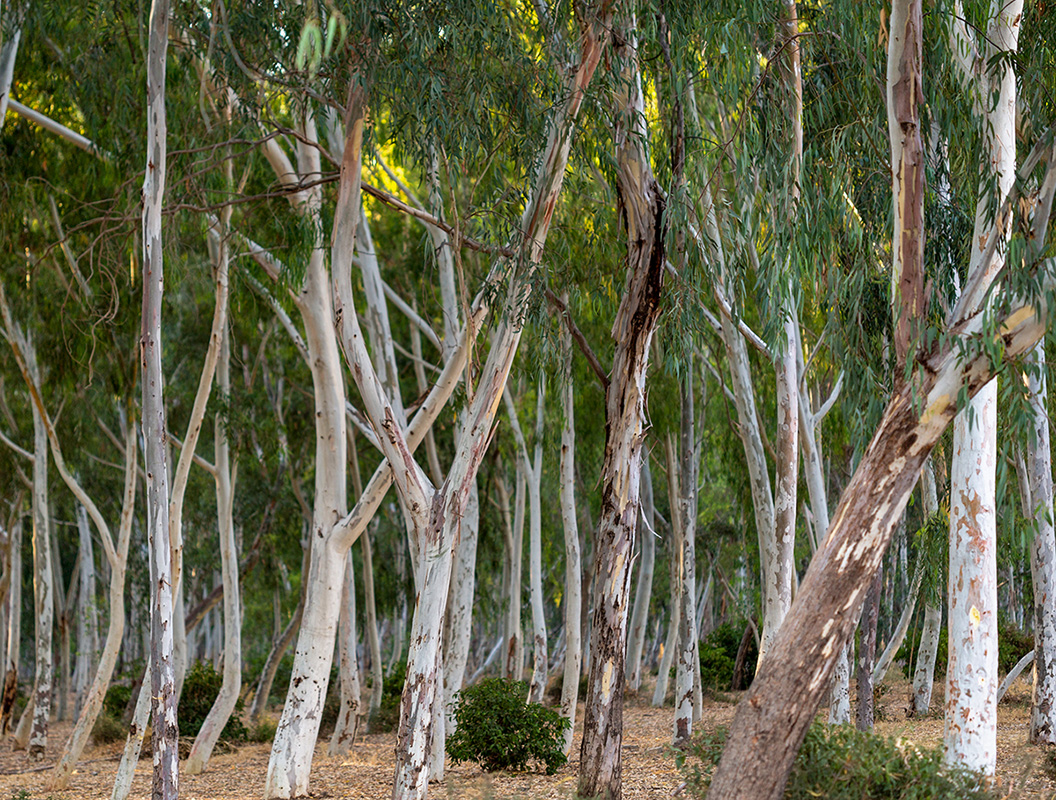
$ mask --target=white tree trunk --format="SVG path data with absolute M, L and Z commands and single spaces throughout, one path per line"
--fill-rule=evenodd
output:
M 479 500 L 476 480 L 473 480 L 456 554 L 450 594 L 448 622 L 448 638 L 445 644 L 444 670 L 446 729 L 449 734 L 455 730 L 453 696 L 463 688 L 470 648 L 472 629 L 472 616 L 475 592 L 475 572 L 479 525 Z
M 514 510 L 512 526 L 512 548 L 510 554 L 510 568 L 507 604 L 507 642 L 503 674 L 511 680 L 520 681 L 522 677 L 524 656 L 523 651 L 523 630 L 521 620 L 521 592 L 523 569 L 523 538 L 526 496 L 526 466 L 520 457 L 516 463 Z
M 0 129 L 2 129 L 10 98 L 10 90 L 13 80 L 13 73 L 18 50 L 22 27 L 29 2 L 19 2 L 15 1 L 8 8 L 3 20 L 3 29 L 0 33 Z
M 993 774 L 996 765 L 997 613 L 996 540 L 996 483 L 997 385 L 992 381 L 973 398 L 955 422 L 950 507 L 949 665 L 947 670 L 946 759 L 951 763 Z M 978 199 L 968 274 L 979 275 L 996 209 L 1005 202 L 1014 180 L 1016 87 L 1011 62 L 999 56 L 1016 52 L 1023 0 L 1015 1 L 992 9 L 985 45 L 987 53 L 986 66 L 972 65 L 972 69 L 986 70 L 970 76 L 969 90 L 974 92 L 989 158 L 983 173 L 984 194 Z M 1004 247 L 1000 243 L 988 271 L 980 275 L 976 293 L 986 290 L 1004 263 Z M 952 47 L 959 49 L 972 42 L 961 18 L 951 22 Z M 997 197 L 989 195 L 990 180 L 996 180 Z M 1010 232 L 1007 223 L 1001 225 L 1000 236 L 1007 237 Z M 976 302 L 969 289 L 965 289 L 968 304 Z
M 652 700 L 652 707 L 662 707 L 666 700 L 671 669 L 677 650 L 681 611 L 680 591 L 681 585 L 679 566 L 680 562 L 681 542 L 677 527 L 680 523 L 673 516 L 671 523 L 669 554 L 669 581 L 671 596 L 669 602 L 669 619 Z
M 328 746 L 328 756 L 345 755 L 350 751 L 355 739 L 361 714 L 361 686 L 357 650 L 358 638 L 356 624 L 355 579 L 351 549 L 346 556 L 345 579 L 342 589 L 341 610 L 338 635 L 340 703 L 336 725 Z
M 82 504 L 77 504 L 77 523 L 79 535 L 79 566 L 80 572 L 77 614 L 77 653 L 76 680 L 74 690 L 76 698 L 74 716 L 79 717 L 84 706 L 92 671 L 96 666 L 99 657 L 98 626 L 98 610 L 96 598 L 96 589 L 94 551 L 87 512 Z
M 34 712 L 28 747 L 30 759 L 43 759 L 47 741 L 53 677 L 52 648 L 54 604 L 54 574 L 52 568 L 49 528 L 47 472 L 48 458 L 48 438 L 41 412 L 33 404 L 34 451 L 32 499 L 33 515 L 33 541 L 36 663 L 34 691 Z M 35 385 L 40 386 L 40 378 L 33 346 L 29 341 L 25 350 L 28 369 Z
M 574 729 L 583 651 L 582 642 L 582 566 L 576 514 L 575 485 L 575 449 L 574 394 L 571 333 L 565 328 L 561 335 L 562 366 L 561 393 L 562 413 L 561 454 L 559 467 L 560 479 L 559 495 L 564 539 L 565 563 L 565 593 L 563 601 L 563 612 L 566 643 L 560 713 L 570 724 L 564 735 L 563 750 L 566 756 L 570 753 Z M 562 297 L 567 306 L 567 294 Z
M 656 541 L 655 513 L 653 497 L 653 489 L 648 457 L 643 455 L 641 485 L 641 519 L 644 523 L 643 532 L 639 539 L 641 543 L 638 578 L 628 636 L 628 688 L 633 692 L 637 692 L 641 685 L 643 669 L 643 654 L 655 563 Z
M 529 543 L 529 557 L 530 589 L 533 631 L 533 670 L 529 693 L 529 701 L 542 703 L 546 687 L 549 659 L 542 582 L 542 522 L 541 497 L 545 393 L 545 377 L 541 372 L 537 387 L 536 427 L 535 432 L 534 462 L 531 468 L 528 485 L 530 512 Z
M 378 628 L 373 575 L 371 535 L 368 530 L 361 538 L 366 619 L 368 645 L 370 650 L 372 687 L 368 713 L 372 715 L 380 709 L 383 693 L 384 666 L 382 662 L 380 638 Z
M 695 543 L 697 504 L 697 457 L 694 424 L 694 403 L 692 362 L 690 358 L 681 377 L 681 456 L 677 482 L 677 504 L 672 506 L 672 515 L 677 512 L 681 521 L 680 530 L 681 549 L 677 557 L 680 564 L 680 604 L 678 658 L 676 673 L 674 740 L 676 746 L 688 744 L 691 737 L 694 718 L 694 688 L 699 667 L 699 656 L 696 617 L 696 592 Z M 673 458 L 669 468 L 669 480 L 675 476 Z
M 915 715 L 925 715 L 929 713 L 934 681 L 934 672 L 941 629 L 942 615 L 941 605 L 934 605 L 930 601 L 925 603 L 925 610 L 913 679 L 913 710 Z M 938 512 L 939 508 L 933 462 L 929 456 L 924 466 L 922 473 L 923 504 L 925 516 L 929 519 Z
M 1056 744 L 1056 601 L 1056 536 L 1053 525 L 1053 490 L 1050 434 L 1047 407 L 1047 368 L 1043 341 L 1032 351 L 1030 360 L 1034 370 L 1029 372 L 1029 399 L 1034 418 L 1034 436 L 1027 441 L 1029 500 L 1026 515 L 1033 518 L 1035 529 L 1031 552 L 1034 605 L 1033 622 L 1035 641 L 1030 742 Z
M 223 618 L 223 673 L 221 689 L 192 746 L 185 768 L 188 774 L 199 774 L 205 770 L 217 741 L 235 708 L 241 689 L 241 624 L 242 620 L 237 547 L 235 536 L 233 513 L 236 468 L 231 465 L 228 431 L 222 415 L 217 412 L 214 425 L 215 447 L 215 477 L 224 607 Z M 230 401 L 230 330 L 224 327 L 217 373 L 217 388 L 222 398 Z M 226 261 L 226 251 L 222 251 L 220 262 Z

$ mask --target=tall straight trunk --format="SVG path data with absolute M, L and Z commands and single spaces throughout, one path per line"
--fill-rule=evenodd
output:
M 579 535 L 576 516 L 574 394 L 571 333 L 565 327 L 561 332 L 562 375 L 560 388 L 562 409 L 561 453 L 559 467 L 560 482 L 559 497 L 564 538 L 565 566 L 565 593 L 563 601 L 563 613 L 566 643 L 560 713 L 570 723 L 563 740 L 563 752 L 567 756 L 571 750 L 582 663 L 582 571 Z M 567 305 L 567 293 L 562 298 Z
M 457 545 L 450 594 L 448 622 L 448 637 L 445 647 L 444 671 L 446 728 L 449 733 L 455 731 L 453 696 L 463 688 L 468 660 L 472 630 L 472 615 L 475 599 L 475 572 L 479 525 L 479 499 L 476 479 L 472 485 L 465 515 L 462 521 L 461 537 Z
M 671 523 L 671 535 L 669 539 L 669 582 L 670 590 L 668 627 L 665 638 L 652 700 L 652 707 L 662 707 L 666 701 L 671 669 L 677 650 L 680 621 L 682 606 L 680 596 L 681 592 L 680 565 L 681 541 L 679 524 L 673 516 Z
M 913 678 L 913 714 L 918 715 L 929 714 L 934 681 L 934 671 L 941 629 L 942 615 L 941 603 L 936 603 L 930 596 L 925 601 L 925 609 Z M 924 464 L 921 478 L 924 514 L 929 519 L 938 512 L 939 507 L 933 461 L 930 457 Z
M 161 326 L 163 278 L 162 217 L 166 178 L 167 132 L 165 99 L 166 85 L 165 80 L 169 9 L 168 0 L 153 0 L 150 13 L 147 64 L 147 160 L 143 189 L 143 309 L 141 350 L 143 429 L 147 491 L 148 540 L 150 545 L 151 609 L 151 688 L 152 740 L 154 767 L 152 792 L 155 800 L 174 800 L 178 795 L 178 735 L 175 686 L 172 552 L 169 534 L 169 482 L 163 385 Z
M 503 674 L 511 680 L 518 681 L 522 680 L 523 662 L 523 631 L 521 619 L 521 590 L 523 570 L 523 538 L 526 496 L 526 469 L 522 459 L 518 458 L 516 464 L 514 511 L 511 531 L 510 570 L 507 603 L 507 642 Z
M 9 573 L 11 577 L 11 586 L 8 597 L 7 640 L 4 668 L 4 683 L 2 703 L 2 712 L 0 712 L 0 735 L 6 735 L 10 726 L 10 721 L 14 703 L 17 693 L 21 635 L 22 543 L 22 515 L 17 513 L 10 527 L 9 562 Z
M 537 389 L 536 421 L 534 455 L 529 484 L 530 525 L 529 530 L 529 577 L 533 632 L 533 669 L 529 692 L 529 702 L 541 703 L 545 692 L 548 672 L 548 649 L 542 580 L 542 509 L 541 498 L 545 397 L 545 376 L 540 374 Z
M 992 774 L 996 766 L 997 623 L 996 524 L 997 390 L 995 381 L 975 395 L 955 424 L 951 481 L 950 522 L 949 652 L 945 736 L 947 762 Z M 1016 51 L 1023 4 L 1021 0 L 992 6 L 985 43 L 985 66 L 972 65 L 964 76 L 982 127 L 985 157 L 981 178 L 968 272 L 979 280 L 967 284 L 959 304 L 974 308 L 1003 265 L 1010 220 L 997 220 L 999 241 L 986 271 L 978 274 L 986 259 L 988 239 L 995 221 L 995 208 L 1002 207 L 1015 179 L 1016 149 L 1015 131 L 1016 81 L 1009 56 Z M 951 21 L 951 45 L 963 57 L 963 47 L 972 41 L 961 19 Z
M 640 538 L 641 546 L 639 560 L 638 582 L 636 588 L 628 636 L 628 687 L 630 691 L 637 692 L 641 685 L 643 669 L 643 653 L 655 565 L 656 540 L 655 511 L 653 499 L 653 489 L 648 456 L 642 458 L 641 497 L 641 517 L 644 524 L 644 530 Z
M 857 700 L 856 725 L 859 731 L 871 731 L 874 723 L 874 684 L 873 677 L 879 606 L 881 601 L 882 581 L 882 571 L 878 570 L 866 595 L 859 625 L 859 633 L 858 664 L 856 678 Z
M 367 637 L 370 652 L 372 689 L 369 704 L 369 714 L 373 716 L 380 708 L 383 692 L 384 666 L 382 662 L 380 637 L 378 627 L 374 585 L 371 534 L 369 530 L 361 536 L 365 609 L 366 615 Z
M 696 673 L 699 669 L 699 655 L 696 619 L 696 592 L 695 543 L 697 504 L 697 455 L 695 446 L 693 377 L 692 362 L 690 358 L 681 377 L 681 418 L 680 443 L 681 455 L 679 468 L 677 512 L 681 520 L 681 551 L 678 555 L 681 584 L 678 656 L 676 674 L 674 741 L 676 746 L 688 744 L 694 719 L 694 692 Z
M 345 755 L 350 751 L 355 739 L 361 714 L 361 686 L 357 650 L 358 638 L 356 624 L 355 580 L 353 559 L 351 550 L 346 554 L 345 579 L 343 584 L 341 602 L 342 606 L 338 634 L 340 701 L 337 722 L 328 746 L 328 756 Z
M 52 649 L 54 605 L 54 575 L 51 564 L 50 531 L 47 494 L 48 440 L 44 422 L 39 410 L 33 405 L 34 449 L 32 500 L 33 518 L 34 605 L 35 609 L 35 657 L 34 712 L 28 747 L 30 758 L 39 760 L 43 758 L 47 742 L 53 678 Z M 34 348 L 30 345 L 27 349 L 27 365 L 36 385 L 41 385 Z
M 1031 551 L 1034 606 L 1033 620 L 1035 645 L 1030 740 L 1036 743 L 1056 744 L 1056 602 L 1056 536 L 1053 525 L 1053 491 L 1050 434 L 1047 407 L 1047 368 L 1043 343 L 1039 343 L 1031 353 L 1030 361 L 1034 369 L 1029 372 L 1029 397 L 1034 419 L 1034 435 L 1027 444 L 1027 459 L 1030 493 L 1028 515 L 1033 517 L 1035 528 Z
M 651 339 L 659 316 L 665 264 L 666 227 L 664 194 L 653 176 L 647 151 L 643 98 L 633 17 L 618 21 L 619 36 L 614 37 L 613 54 L 621 74 L 614 102 L 618 196 L 627 235 L 627 281 L 611 334 L 616 343 L 610 382 L 606 392 L 606 443 L 602 474 L 602 501 L 594 564 L 595 585 L 590 668 L 580 761 L 579 794 L 586 796 L 610 795 L 619 800 L 622 791 L 621 768 L 627 620 L 636 523 L 638 514 L 642 440 L 645 426 L 645 383 Z
M 57 696 L 56 721 L 67 722 L 70 706 L 71 678 L 71 615 L 68 611 L 67 595 L 75 594 L 79 577 L 75 569 L 68 589 L 63 586 L 63 572 L 58 541 L 54 526 L 50 530 L 50 548 L 53 555 L 51 559 L 55 624 L 58 641 L 59 657 Z M 56 519 L 53 509 L 50 514 L 51 519 Z
M 215 477 L 219 540 L 223 589 L 223 674 L 221 688 L 192 746 L 185 768 L 188 774 L 198 774 L 205 771 L 215 745 L 235 708 L 241 689 L 241 628 L 242 618 L 238 569 L 238 556 L 234 525 L 233 510 L 236 468 L 231 466 L 229 432 L 220 412 L 215 416 Z M 230 369 L 230 329 L 225 327 L 223 331 L 220 354 L 216 375 L 218 393 L 229 402 L 231 394 Z M 226 248 L 221 250 L 221 262 L 227 259 Z
M 0 31 L 0 129 L 2 129 L 10 98 L 10 88 L 13 82 L 13 75 L 22 29 L 29 3 L 16 0 L 9 7 L 3 18 L 3 27 Z
M 99 660 L 99 624 L 96 594 L 95 559 L 91 533 L 87 511 L 82 504 L 77 504 L 77 523 L 79 535 L 79 565 L 80 573 L 77 615 L 77 680 L 74 688 L 76 700 L 74 715 L 79 717 L 84 706 L 90 683 L 91 674 Z

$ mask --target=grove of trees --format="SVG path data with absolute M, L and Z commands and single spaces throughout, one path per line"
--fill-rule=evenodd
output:
M 945 674 L 946 761 L 993 775 L 1004 629 L 1033 639 L 1031 742 L 1056 745 L 1056 566 L 1046 353 L 1056 274 L 1047 235 L 1056 185 L 1056 28 L 1044 2 L 963 0 L 677 2 L 505 0 L 241 2 L 8 0 L 0 9 L 0 496 L 0 728 L 33 758 L 61 752 L 48 783 L 64 788 L 116 686 L 130 687 L 128 739 L 112 797 L 125 800 L 147 727 L 152 731 L 155 797 L 177 798 L 179 774 L 203 772 L 241 697 L 250 722 L 277 714 L 264 797 L 306 797 L 325 717 L 330 754 L 350 752 L 360 731 L 382 725 L 386 684 L 400 685 L 392 798 L 425 798 L 443 773 L 458 692 L 487 674 L 528 680 L 528 695 L 581 726 L 578 795 L 620 799 L 624 696 L 648 692 L 658 706 L 673 696 L 672 743 L 685 747 L 703 715 L 709 634 L 739 638 L 736 674 L 750 680 L 710 788 L 712 798 L 779 797 L 806 731 L 825 702 L 832 724 L 850 724 L 852 672 L 859 728 L 872 727 L 873 684 L 898 667 L 914 682 L 914 713 L 928 713 L 935 674 Z M 178 699 L 196 661 L 217 666 L 223 685 L 186 758 L 178 761 Z M 65 743 L 48 733 L 55 719 L 74 723 Z

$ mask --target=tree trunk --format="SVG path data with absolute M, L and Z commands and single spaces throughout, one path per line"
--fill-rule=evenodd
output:
M 681 603 L 680 599 L 681 583 L 679 572 L 681 542 L 676 527 L 678 523 L 672 518 L 669 542 L 669 581 L 671 596 L 669 602 L 668 626 L 665 638 L 652 700 L 652 707 L 662 707 L 666 701 L 671 669 L 677 649 L 681 612 Z
M 9 730 L 12 711 L 17 692 L 20 655 L 21 629 L 22 547 L 22 514 L 17 512 L 10 527 L 9 562 L 9 573 L 11 577 L 11 586 L 8 598 L 8 627 L 6 631 L 7 642 L 4 669 L 4 684 L 2 702 L 0 709 L 0 735 L 6 736 Z
M 859 633 L 860 639 L 858 651 L 857 686 L 857 702 L 856 725 L 858 730 L 867 732 L 872 730 L 874 722 L 874 687 L 873 674 L 877 633 L 877 625 L 882 586 L 882 570 L 877 570 L 866 597 L 859 624 Z
M 545 377 L 541 372 L 537 387 L 536 427 L 535 432 L 534 462 L 531 466 L 528 485 L 530 512 L 529 543 L 529 570 L 533 633 L 533 669 L 528 698 L 530 702 L 542 703 L 546 686 L 549 660 L 542 580 L 542 523 L 541 496 L 545 395 Z
M 648 456 L 642 458 L 641 499 L 641 515 L 645 525 L 640 540 L 641 544 L 638 577 L 628 637 L 628 687 L 631 692 L 637 692 L 641 685 L 643 669 L 643 652 L 655 565 L 656 537 L 655 511 L 653 503 L 653 489 Z
M 677 747 L 687 745 L 691 737 L 694 718 L 694 691 L 696 674 L 699 670 L 699 656 L 696 617 L 696 596 L 695 541 L 697 506 L 697 458 L 694 425 L 694 405 L 692 359 L 690 359 L 681 378 L 681 456 L 678 481 L 677 512 L 681 520 L 681 551 L 678 556 L 682 584 L 680 601 L 681 605 L 679 628 L 678 661 L 676 672 L 674 743 Z
M 147 66 L 147 98 L 148 102 L 147 159 L 143 189 L 143 311 L 141 348 L 143 428 L 147 485 L 147 509 L 151 588 L 151 705 L 154 770 L 152 794 L 155 800 L 175 800 L 178 796 L 178 742 L 173 627 L 173 558 L 169 533 L 169 485 L 162 363 L 161 321 L 163 278 L 162 213 L 165 192 L 167 139 L 165 98 L 166 86 L 165 79 L 169 8 L 168 0 L 154 0 L 150 12 Z
M 606 443 L 602 474 L 602 502 L 595 554 L 595 584 L 590 666 L 580 763 L 578 794 L 590 797 L 609 794 L 613 800 L 621 798 L 621 755 L 627 624 L 635 529 L 638 515 L 642 441 L 645 424 L 645 382 L 650 344 L 659 314 L 665 264 L 666 229 L 663 194 L 652 173 L 645 147 L 647 136 L 633 19 L 624 19 L 612 48 L 621 73 L 615 98 L 617 190 L 628 241 L 627 282 L 612 331 L 616 346 L 606 400 Z
M 516 467 L 514 510 L 512 526 L 512 548 L 510 552 L 510 572 L 509 591 L 507 603 L 507 643 L 504 676 L 515 681 L 522 680 L 523 662 L 523 630 L 521 620 L 521 589 L 523 569 L 523 539 L 526 493 L 526 464 L 518 457 Z
M 98 610 L 96 596 L 96 588 L 94 550 L 87 512 L 82 504 L 77 504 L 77 521 L 79 536 L 79 562 L 80 568 L 79 595 L 77 614 L 77 679 L 74 689 L 76 699 L 74 717 L 79 718 L 83 709 L 90 683 L 91 672 L 95 669 L 100 657 L 98 635 Z
M 371 663 L 371 675 L 372 685 L 369 706 L 369 715 L 376 713 L 380 708 L 383 692 L 384 666 L 382 662 L 380 637 L 378 627 L 374 588 L 372 555 L 371 534 L 368 529 L 361 538 L 364 588 L 367 634 Z
M 263 716 L 279 665 L 286 651 L 296 636 L 300 626 L 304 607 L 304 594 L 303 591 L 291 618 L 270 650 L 264 664 L 250 711 L 249 719 L 252 724 L 257 724 Z
M 922 566 L 918 563 L 908 591 L 908 596 L 902 606 L 902 610 L 896 627 L 877 662 L 874 669 L 874 685 L 881 684 L 889 668 L 905 639 L 915 608 L 922 578 Z
M 33 533 L 32 537 L 34 566 L 35 656 L 34 710 L 28 746 L 30 759 L 43 760 L 47 740 L 53 682 L 52 648 L 54 603 L 54 575 L 51 563 L 47 484 L 48 440 L 43 418 L 39 410 L 33 405 L 34 448 L 33 477 Z M 36 386 L 41 385 L 34 347 L 27 341 L 26 355 L 27 367 Z
M 561 696 L 561 715 L 571 723 L 564 734 L 563 751 L 567 757 L 571 750 L 582 663 L 581 615 L 582 611 L 582 571 L 579 535 L 576 516 L 574 394 L 571 333 L 565 327 L 561 334 L 562 370 L 561 388 L 562 420 L 559 493 L 565 552 L 565 596 L 562 601 L 566 643 Z M 567 307 L 568 295 L 564 294 L 562 298 Z
M 233 516 L 233 509 L 236 467 L 230 464 L 230 444 L 227 427 L 220 412 L 215 416 L 215 477 L 224 606 L 223 619 L 223 675 L 221 688 L 192 746 L 185 768 L 188 774 L 199 774 L 205 770 L 215 745 L 235 708 L 241 689 L 241 629 L 242 617 L 238 569 L 239 563 Z M 222 333 L 222 340 L 216 378 L 218 392 L 223 399 L 230 401 L 231 394 L 230 373 L 230 329 L 225 327 Z M 220 263 L 227 262 L 226 249 L 221 249 Z M 226 280 L 226 267 L 223 271 Z
M 345 579 L 342 589 L 341 608 L 338 637 L 340 693 L 340 703 L 337 720 L 327 751 L 329 756 L 349 754 L 355 739 L 361 714 L 361 688 L 357 649 L 358 637 L 356 626 L 356 612 L 354 567 L 351 550 L 346 556 Z

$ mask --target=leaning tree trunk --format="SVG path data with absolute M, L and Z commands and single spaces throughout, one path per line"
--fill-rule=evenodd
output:
M 602 504 L 594 558 L 595 600 L 591 638 L 591 656 L 580 763 L 578 794 L 590 797 L 605 795 L 618 800 L 622 794 L 621 771 L 627 616 L 629 610 L 631 569 L 638 512 L 641 451 L 645 425 L 645 381 L 651 340 L 659 315 L 665 265 L 666 220 L 664 194 L 653 176 L 647 153 L 644 108 L 633 18 L 622 20 L 620 35 L 613 38 L 613 55 L 621 71 L 615 106 L 617 189 L 627 234 L 627 282 L 612 331 L 616 346 L 606 400 L 606 443 L 602 474 Z
M 152 741 L 154 765 L 153 794 L 156 800 L 175 800 L 178 796 L 178 732 L 176 710 L 173 625 L 172 566 L 169 532 L 169 485 L 161 349 L 161 318 L 163 281 L 162 210 L 165 194 L 167 137 L 165 97 L 165 77 L 169 11 L 169 0 L 154 0 L 150 12 L 147 64 L 147 161 L 143 190 L 143 311 L 141 349 L 143 428 L 147 482 L 147 511 L 151 574 L 151 686 L 153 733 Z

